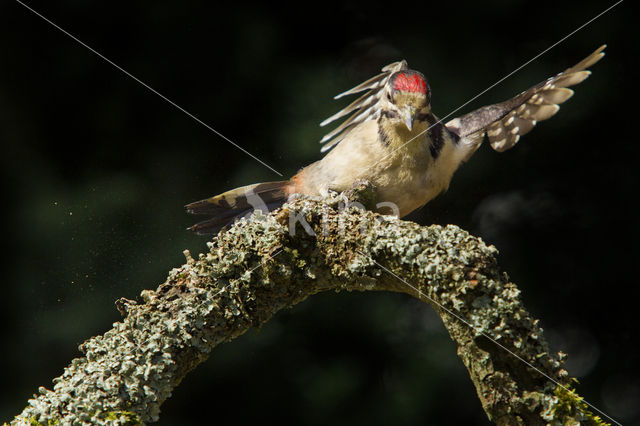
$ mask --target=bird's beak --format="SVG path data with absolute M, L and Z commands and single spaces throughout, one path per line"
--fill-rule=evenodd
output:
M 409 131 L 413 130 L 412 129 L 416 113 L 416 109 L 412 107 L 407 107 L 404 111 L 404 122 Z

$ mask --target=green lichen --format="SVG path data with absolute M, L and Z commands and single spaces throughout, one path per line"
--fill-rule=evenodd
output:
M 39 422 L 36 416 L 33 416 L 27 420 L 23 418 L 17 417 L 15 418 L 14 423 L 19 422 L 19 423 L 31 426 L 54 426 L 60 424 L 59 420 L 55 419 L 49 419 L 45 422 Z M 3 426 L 10 426 L 6 423 L 3 423 Z
M 104 420 L 117 421 L 119 425 L 126 426 L 134 426 L 143 425 L 143 423 L 139 416 L 135 413 L 128 411 L 113 411 L 105 413 Z
M 593 414 L 584 400 L 572 387 L 567 387 L 557 386 L 554 391 L 554 396 L 551 405 L 543 417 L 554 424 L 562 424 L 566 425 L 583 424 L 599 426 L 610 426 L 610 423 L 603 421 L 601 417 Z
M 440 315 L 447 330 L 458 345 L 458 354 L 467 368 L 487 415 L 498 424 L 539 424 L 544 417 L 541 411 L 546 407 L 551 418 L 570 415 L 570 407 L 587 408 L 575 393 L 555 394 L 549 377 L 564 385 L 569 382 L 562 358 L 550 352 L 538 322 L 524 308 L 517 288 L 497 265 L 495 248 L 455 226 L 422 226 L 355 208 L 339 209 L 341 197 L 326 203 L 298 198 L 272 214 L 241 221 L 208 243 L 208 251 L 194 258 L 185 251 L 186 263 L 170 271 L 167 280 L 155 290 L 144 290 L 140 302 L 120 299 L 117 307 L 125 317 L 104 335 L 92 338 L 80 345 L 85 357 L 74 359 L 61 377 L 54 379 L 54 390 L 41 389 L 22 414 L 23 419 L 35 418 L 49 422 L 129 425 L 158 420 L 161 406 L 185 375 L 206 359 L 215 347 L 265 323 L 279 310 L 297 304 L 314 294 L 325 291 L 386 291 L 403 292 L 431 304 Z M 289 228 L 291 214 L 308 222 L 304 225 L 298 222 Z

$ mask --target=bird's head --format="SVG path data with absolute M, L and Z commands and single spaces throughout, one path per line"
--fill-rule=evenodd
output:
M 410 132 L 414 125 L 414 121 L 424 114 L 430 112 L 430 106 L 431 92 L 424 75 L 419 72 L 412 70 L 403 70 L 395 73 L 390 77 L 387 91 L 388 109 L 388 115 L 391 120 L 404 124 Z

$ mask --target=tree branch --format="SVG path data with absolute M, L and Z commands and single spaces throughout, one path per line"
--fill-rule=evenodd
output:
M 406 293 L 430 304 L 441 317 L 474 384 L 486 415 L 497 424 L 540 424 L 577 421 L 596 424 L 601 420 L 591 414 L 580 398 L 568 388 L 572 381 L 563 367 L 562 354 L 551 354 L 538 323 L 522 306 L 518 289 L 496 265 L 496 249 L 455 226 L 422 226 L 354 208 L 335 210 L 337 201 L 322 203 L 308 199 L 297 199 L 268 216 L 240 222 L 208 244 L 210 250 L 196 261 L 186 251 L 187 263 L 171 271 L 166 281 L 155 290 L 142 291 L 142 303 L 121 299 L 116 303 L 125 318 L 102 336 L 93 337 L 79 346 L 86 356 L 74 359 L 50 390 L 42 388 L 13 423 L 81 422 L 123 424 L 157 421 L 161 405 L 188 372 L 207 359 L 213 348 L 267 322 L 279 310 L 299 303 L 314 294 L 329 290 L 365 291 L 380 290 Z

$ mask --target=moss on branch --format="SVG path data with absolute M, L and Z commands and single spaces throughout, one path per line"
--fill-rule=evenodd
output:
M 168 279 L 155 290 L 145 290 L 139 302 L 120 298 L 116 305 L 125 318 L 105 334 L 91 338 L 79 346 L 85 356 L 74 359 L 61 376 L 55 379 L 52 391 L 42 387 L 12 424 L 86 423 L 119 425 L 158 421 L 161 406 L 186 374 L 208 358 L 213 348 L 265 323 L 279 310 L 299 303 L 311 295 L 327 290 L 404 292 L 428 303 L 439 313 L 477 390 L 477 394 L 489 418 L 497 424 L 546 424 L 599 423 L 576 394 L 566 393 L 572 381 L 563 367 L 563 356 L 550 351 L 538 322 L 523 307 L 518 289 L 498 267 L 495 248 L 455 226 L 423 226 L 355 208 L 337 209 L 339 198 L 323 203 L 308 199 L 297 199 L 274 213 L 240 222 L 208 243 L 209 251 L 194 259 L 186 251 L 187 263 L 169 272 Z

